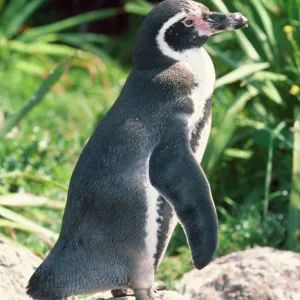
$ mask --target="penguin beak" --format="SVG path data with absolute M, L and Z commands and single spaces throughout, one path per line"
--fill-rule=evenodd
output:
M 245 17 L 240 13 L 226 13 L 208 12 L 207 14 L 203 15 L 203 21 L 205 21 L 209 27 L 213 30 L 213 33 L 215 33 L 227 30 L 235 30 L 243 28 L 248 27 L 248 19 Z

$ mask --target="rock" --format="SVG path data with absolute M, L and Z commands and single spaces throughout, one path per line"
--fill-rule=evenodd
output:
M 300 254 L 287 251 L 281 251 L 270 248 L 256 248 L 234 253 L 218 259 L 201 271 L 194 270 L 186 274 L 177 286 L 178 291 L 189 299 L 200 300 L 228 300 L 232 299 L 237 300 L 300 300 Z
M 268 248 L 256 248 L 231 254 L 216 260 L 203 270 L 199 271 L 195 270 L 185 275 L 177 287 L 179 293 L 172 291 L 163 291 L 157 292 L 158 299 L 165 300 L 232 300 L 300 300 L 300 254 L 286 251 L 281 251 Z M 0 300 L 30 300 L 25 292 L 25 288 L 30 277 L 33 273 L 35 269 L 42 261 L 26 249 L 12 244 L 8 241 L 0 238 Z M 109 291 L 108 293 L 95 295 L 86 300 L 134 300 L 135 298 L 131 296 L 122 298 L 113 298 Z
M 29 279 L 35 270 L 41 263 L 41 259 L 32 254 L 30 251 L 22 247 L 13 245 L 12 243 L 5 239 L 0 238 L 0 300 L 31 300 L 26 294 L 25 289 Z M 174 291 L 163 291 L 157 293 L 159 299 L 166 300 L 188 300 Z M 113 298 L 110 292 L 103 294 L 99 294 L 86 299 L 89 300 L 112 299 L 123 300 L 134 300 L 134 297 L 117 298 Z
M 181 295 L 174 291 L 160 291 L 156 293 L 157 297 L 157 300 L 190 300 L 186 297 Z M 95 295 L 87 299 L 88 300 L 133 300 L 136 298 L 132 296 L 124 297 L 119 297 L 117 298 L 111 297 L 111 295 L 109 291 L 108 293 Z
M 26 295 L 25 288 L 27 286 L 28 280 L 33 273 L 35 269 L 41 262 L 41 260 L 26 249 L 18 246 L 15 246 L 6 240 L 1 238 L 0 241 L 0 290 L 1 300 L 29 300 L 30 298 Z

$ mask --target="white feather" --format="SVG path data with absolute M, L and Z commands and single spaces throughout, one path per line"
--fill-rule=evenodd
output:
M 146 233 L 145 242 L 146 246 L 147 256 L 151 261 L 151 264 L 154 265 L 154 257 L 156 253 L 157 249 L 157 243 L 158 239 L 157 237 L 159 229 L 159 223 L 157 222 L 158 214 L 157 201 L 159 194 L 157 190 L 151 185 L 149 175 L 149 162 L 150 156 L 147 161 L 147 170 L 146 191 L 147 210 L 146 221 L 146 227 L 145 225 Z

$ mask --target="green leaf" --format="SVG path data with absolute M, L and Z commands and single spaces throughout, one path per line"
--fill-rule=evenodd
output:
M 81 44 L 86 42 L 96 44 L 107 44 L 112 42 L 111 37 L 110 39 L 107 35 L 92 33 L 58 33 L 56 34 L 49 34 L 36 38 L 40 41 L 49 43 L 50 42 L 58 42 L 56 41 L 65 42 L 69 43 L 68 42 L 72 41 L 77 44 Z
M 282 106 L 286 106 L 286 105 L 281 96 L 281 95 L 275 86 L 271 81 L 267 80 L 265 85 L 262 88 L 262 90 L 269 98 L 270 99 L 276 103 Z
M 33 181 L 45 184 L 48 184 L 57 187 L 66 192 L 68 191 L 68 187 L 58 182 L 54 181 L 50 179 L 37 176 L 27 173 L 23 173 L 19 171 L 15 171 L 13 172 L 2 174 L 0 174 L 0 179 L 19 178 L 27 178 Z
M 104 63 L 108 64 L 113 62 L 110 56 L 103 50 L 92 43 L 89 42 L 71 35 L 71 36 L 67 34 L 65 35 L 58 35 L 58 38 L 63 42 L 72 45 L 74 48 L 68 47 L 70 46 L 64 46 L 53 44 L 44 44 L 43 48 L 39 49 L 47 50 L 47 54 L 51 54 L 53 55 L 55 54 L 60 55 L 64 54 L 64 52 L 74 51 L 74 49 L 75 48 L 82 49 L 82 50 L 86 51 L 86 54 L 90 53 L 95 55 L 102 59 Z M 52 51 L 56 49 L 56 52 Z M 51 47 L 54 46 L 53 48 Z
M 261 0 L 251 0 L 251 2 L 255 8 L 258 16 L 259 16 L 261 21 L 264 26 L 266 32 L 268 36 L 268 38 L 272 46 L 275 47 L 277 44 L 273 27 L 273 23 L 268 12 L 267 11 Z
M 75 49 L 69 46 L 56 44 L 37 42 L 39 43 L 31 43 L 29 44 L 14 40 L 15 41 L 9 41 L 7 45 L 6 46 L 8 49 L 22 53 L 26 53 L 34 55 L 35 54 L 44 54 L 56 56 L 69 56 L 74 54 L 76 50 L 77 49 Z
M 19 37 L 20 40 L 27 41 L 32 40 L 37 37 L 51 33 L 59 32 L 77 26 L 81 24 L 99 20 L 107 19 L 112 17 L 120 13 L 120 10 L 116 8 L 110 9 L 104 9 L 90 12 L 72 17 L 51 24 L 38 27 L 27 30 L 21 35 Z
M 7 3 L 4 7 L 3 11 L 1 13 L 0 18 L 1 16 L 0 23 L 0 27 L 4 34 L 4 31 L 5 33 L 7 29 L 7 25 L 10 24 L 11 20 L 15 18 L 18 13 L 22 12 L 22 9 L 26 3 L 25 1 L 15 0 L 11 0 L 7 2 Z
M 0 0 L 0 13 L 1 13 L 6 2 L 6 0 Z
M 34 107 L 35 107 L 43 100 L 45 96 L 49 91 L 52 86 L 57 82 L 62 74 L 72 61 L 74 57 L 70 57 L 58 65 L 50 74 L 47 79 L 44 80 L 35 95 L 31 97 L 19 112 L 4 123 L 3 127 L 0 128 L 0 138 L 2 138 L 8 133 L 9 133 L 12 128 L 18 125 L 20 121 L 28 115 Z
M 19 207 L 47 207 L 55 209 L 59 209 L 63 210 L 65 206 L 65 204 L 61 202 L 48 199 L 49 198 L 34 196 L 36 195 L 21 193 L 13 193 L 15 194 L 11 194 L 0 196 L 0 205 L 2 206 Z
M 27 228 L 27 230 L 37 234 L 49 240 L 53 240 L 58 238 L 58 235 L 50 230 L 43 227 L 38 224 L 11 210 L 0 206 L 0 216 L 21 226 L 23 226 Z
M 224 154 L 229 157 L 234 158 L 247 160 L 251 158 L 253 154 L 253 152 L 252 151 L 248 151 L 239 149 L 235 149 L 229 148 L 227 149 L 226 149 Z M 0 203 L 1 205 L 1 201 Z
M 251 25 L 250 29 L 251 28 L 255 35 L 255 36 L 262 47 L 264 51 L 265 55 L 269 62 L 274 60 L 273 50 L 272 52 L 272 47 L 268 41 L 268 38 L 266 34 L 261 28 L 255 21 L 255 20 L 251 18 L 251 20 L 249 17 L 249 20 Z M 253 45 L 255 44 L 257 43 L 253 43 Z
M 261 71 L 253 74 L 246 82 L 247 83 L 254 81 L 261 81 L 259 82 L 271 81 L 280 82 L 280 81 L 284 82 L 288 80 L 288 77 L 285 75 L 277 73 L 265 71 Z
M 143 1 L 142 3 L 138 3 L 130 1 L 126 3 L 124 8 L 127 13 L 135 14 L 140 15 L 146 16 L 151 10 L 153 7 L 152 5 L 148 4 L 149 3 Z
M 19 60 L 21 61 L 17 61 L 16 65 L 19 71 L 20 70 L 27 72 L 25 73 L 36 75 L 40 77 L 45 73 L 45 68 L 41 66 L 34 63 L 32 63 L 27 61 Z
M 243 65 L 231 72 L 220 78 L 216 81 L 216 83 L 215 87 L 218 88 L 231 83 L 241 80 L 245 79 L 246 77 L 255 73 L 256 72 L 266 69 L 270 67 L 270 63 L 255 63 L 251 64 L 247 64 Z
M 288 225 L 288 239 L 287 241 L 289 249 L 296 252 L 300 252 L 300 106 L 296 106 L 294 112 L 295 118 L 294 129 L 293 127 L 294 135 L 294 142 L 293 159 L 292 182 L 292 186 L 290 196 L 289 210 Z
M 14 35 L 18 32 L 20 28 L 35 11 L 46 1 L 44 0 L 33 0 L 26 3 L 26 4 L 18 14 L 14 15 L 14 17 L 10 19 L 8 24 L 6 26 L 5 34 L 8 38 Z
M 268 158 L 267 166 L 266 170 L 265 189 L 264 213 L 264 218 L 266 221 L 266 219 L 268 212 L 270 199 L 271 183 L 272 179 L 273 161 L 274 145 L 274 141 L 287 124 L 285 122 L 281 122 L 275 129 L 272 133 L 270 139 L 269 143 Z
M 225 53 L 220 49 L 218 47 L 206 44 L 205 47 L 205 48 L 209 54 L 219 59 L 228 65 L 233 68 L 235 68 L 238 66 L 238 62 L 230 57 L 230 56 Z
M 239 31 L 235 31 L 239 43 L 241 47 L 244 51 L 248 57 L 256 61 L 260 60 L 260 56 L 253 45 L 250 42 L 242 31 L 238 30 Z M 221 12 L 228 13 L 229 13 L 229 11 L 225 5 L 222 0 L 213 0 L 211 1 Z
M 236 129 L 237 125 L 237 119 L 236 117 L 238 114 L 245 106 L 249 100 L 258 95 L 258 90 L 250 86 L 249 91 L 244 91 L 239 94 L 231 105 L 226 112 L 222 122 L 222 127 L 218 129 L 216 135 L 211 139 L 210 139 L 208 147 L 210 151 L 206 151 L 206 155 L 205 159 L 203 163 L 205 169 L 208 175 L 212 173 L 225 149 L 229 143 Z

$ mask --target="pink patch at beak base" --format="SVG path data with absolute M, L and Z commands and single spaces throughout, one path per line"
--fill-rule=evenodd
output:
M 189 20 L 193 21 L 193 24 L 199 33 L 199 35 L 205 35 L 209 36 L 213 34 L 214 32 L 212 28 L 210 26 L 208 22 L 204 21 L 202 15 L 197 15 L 199 16 L 190 16 L 185 19 L 185 22 Z

